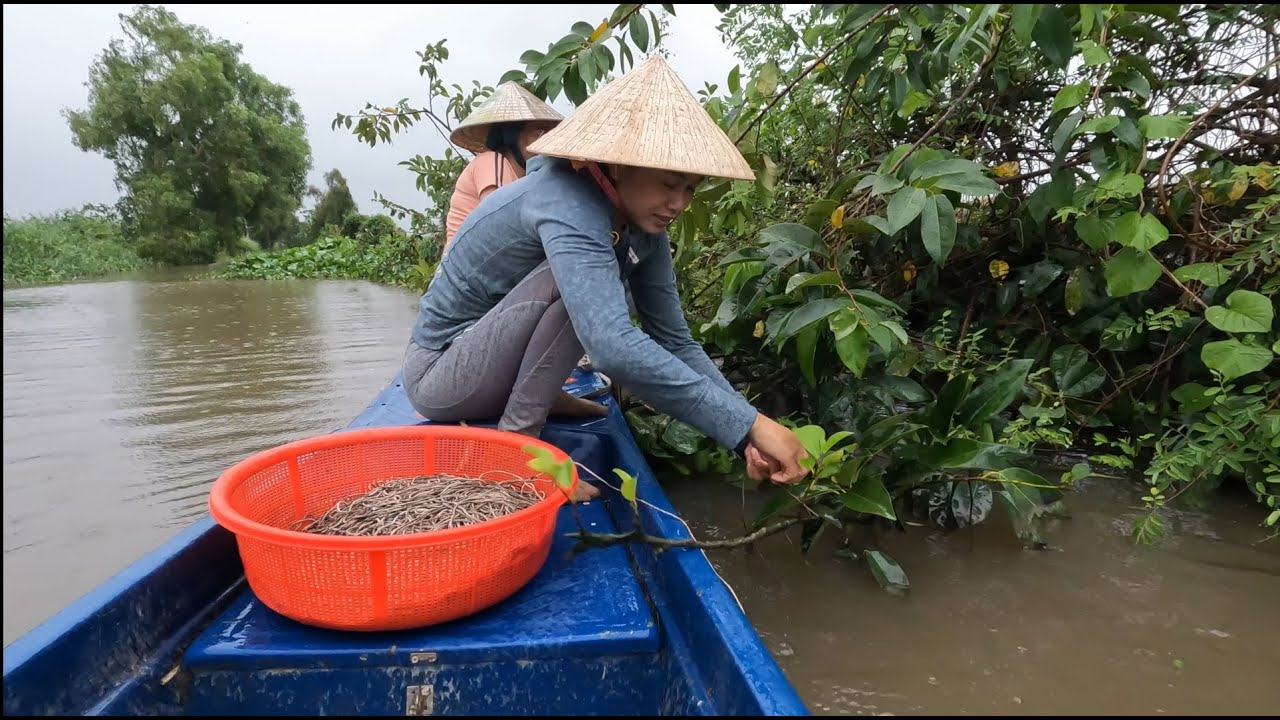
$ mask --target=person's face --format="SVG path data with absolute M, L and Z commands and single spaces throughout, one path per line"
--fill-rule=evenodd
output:
M 549 131 L 555 127 L 555 123 L 547 122 L 526 122 L 520 129 L 517 135 L 517 141 L 521 154 L 527 159 L 533 157 L 528 150 L 529 146 Z
M 615 171 L 615 183 L 622 206 L 632 224 L 647 233 L 655 234 L 664 231 L 691 203 L 696 187 L 703 177 L 673 171 L 625 166 L 618 166 Z

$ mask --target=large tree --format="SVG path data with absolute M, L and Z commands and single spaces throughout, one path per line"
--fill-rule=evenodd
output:
M 211 262 L 221 252 L 233 253 L 246 237 L 267 246 L 291 226 L 301 202 L 312 160 L 302 113 L 289 88 L 270 82 L 240 59 L 242 46 L 212 37 L 204 28 L 181 23 L 172 11 L 143 5 L 132 14 L 119 16 L 126 39 L 114 39 L 90 69 L 88 110 L 65 112 L 78 148 L 102 153 L 116 164 L 116 186 L 122 191 L 121 210 L 131 234 L 139 239 L 139 254 L 157 261 L 176 264 Z
M 313 187 L 309 188 L 308 195 L 316 199 L 316 205 L 310 214 L 309 240 L 315 240 L 319 237 L 327 225 L 342 227 L 348 216 L 359 211 L 344 176 L 335 168 L 325 174 L 324 179 L 326 186 L 325 190 Z

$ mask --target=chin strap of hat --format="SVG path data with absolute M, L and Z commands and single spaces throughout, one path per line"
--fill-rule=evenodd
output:
M 616 216 L 619 221 L 623 220 L 624 213 L 620 198 L 614 185 L 604 174 L 596 162 L 572 160 L 571 165 L 573 169 L 578 171 L 586 169 L 610 201 L 614 208 Z
M 621 227 L 625 225 L 626 217 L 618 194 L 615 186 L 605 175 L 597 163 L 585 161 L 571 160 L 571 167 L 577 171 L 586 169 L 609 200 L 615 211 L 615 227 Z M 616 230 L 611 232 L 611 237 L 621 272 L 624 277 L 629 274 L 632 264 L 631 257 L 635 254 L 631 251 L 629 243 L 621 243 L 621 234 Z

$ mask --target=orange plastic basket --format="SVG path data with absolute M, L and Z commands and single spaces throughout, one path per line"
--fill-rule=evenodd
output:
M 548 449 L 558 461 L 567 458 L 563 451 L 527 436 L 482 428 L 418 425 L 346 431 L 298 441 L 257 453 L 228 469 L 214 483 L 208 504 L 215 521 L 235 534 L 249 586 L 266 606 L 298 622 L 325 628 L 368 631 L 423 627 L 463 617 L 507 599 L 534 577 L 548 556 L 559 507 L 567 498 L 550 477 L 527 468 L 529 444 Z M 362 537 L 320 535 L 286 529 L 305 516 L 319 517 L 341 499 L 358 495 L 394 478 L 444 473 L 497 479 L 504 470 L 530 479 L 543 498 L 531 507 L 476 525 L 424 533 Z

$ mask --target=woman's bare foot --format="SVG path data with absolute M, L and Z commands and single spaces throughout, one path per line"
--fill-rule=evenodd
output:
M 609 410 L 605 406 L 590 400 L 575 397 L 561 390 L 560 395 L 550 409 L 550 415 L 577 417 L 602 417 L 608 415 Z
M 602 492 L 593 485 L 580 479 L 579 480 L 571 497 L 575 503 L 587 501 L 599 496 Z

